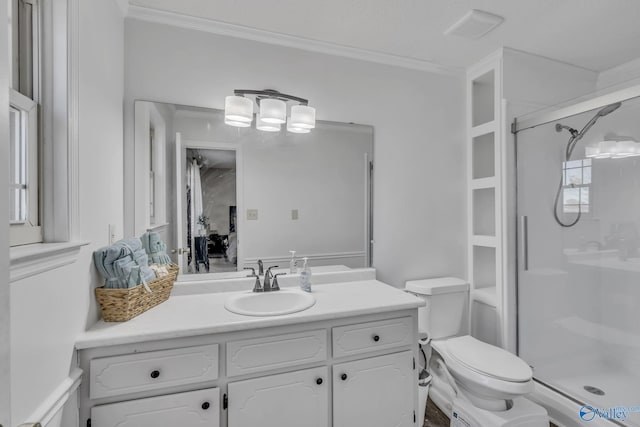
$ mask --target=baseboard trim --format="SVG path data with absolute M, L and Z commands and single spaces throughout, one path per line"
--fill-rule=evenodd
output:
M 44 427 L 56 416 L 74 394 L 81 382 L 83 371 L 79 368 L 75 368 L 68 377 L 64 379 L 48 397 L 38 406 L 25 423 L 39 423 Z
M 300 255 L 295 255 L 298 260 L 305 257 L 312 261 L 314 260 L 323 261 L 335 259 L 336 260 L 354 258 L 366 258 L 366 251 L 357 251 L 355 252 L 342 252 L 318 254 Z M 271 257 L 264 257 L 258 258 L 252 257 L 243 259 L 245 264 L 256 264 L 260 258 L 264 263 L 287 262 L 290 260 L 290 256 L 273 256 Z

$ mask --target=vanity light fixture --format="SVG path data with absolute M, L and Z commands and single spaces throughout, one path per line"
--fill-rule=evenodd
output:
M 588 158 L 601 159 L 605 159 L 609 158 L 616 159 L 631 157 L 640 156 L 640 143 L 632 140 L 604 140 L 595 145 L 587 146 L 585 149 L 585 156 Z
M 261 113 L 257 113 L 259 114 L 256 114 L 256 129 L 259 130 L 269 132 L 279 132 L 281 129 L 281 124 L 279 123 L 268 122 L 262 118 Z
M 311 129 L 292 126 L 292 122 L 290 117 L 287 122 L 287 131 L 293 133 L 298 133 L 302 134 L 309 133 Z
M 618 158 L 631 157 L 636 155 L 636 142 L 631 140 L 624 140 L 616 142 L 616 157 Z
M 227 96 L 225 100 L 225 124 L 240 127 L 249 127 L 253 120 L 253 113 L 254 99 L 260 110 L 256 115 L 256 129 L 269 132 L 278 132 L 281 128 L 281 124 L 286 123 L 286 130 L 293 133 L 309 133 L 311 129 L 315 128 L 315 108 L 308 106 L 308 100 L 269 89 L 265 90 L 252 90 L 236 89 L 233 96 Z M 287 116 L 287 102 L 297 103 L 290 108 L 290 115 Z

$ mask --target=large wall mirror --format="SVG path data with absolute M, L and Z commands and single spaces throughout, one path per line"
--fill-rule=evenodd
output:
M 373 130 L 371 126 L 318 121 L 316 128 L 307 134 L 259 131 L 254 128 L 236 128 L 224 124 L 224 112 L 220 110 L 144 101 L 135 101 L 135 200 L 133 224 L 136 236 L 152 229 L 159 232 L 172 252 L 171 256 L 181 267 L 181 276 L 191 280 L 223 278 L 246 275 L 242 268 L 255 267 L 259 259 L 267 266 L 287 266 L 291 250 L 296 251 L 296 258 L 307 257 L 312 266 L 344 266 L 352 268 L 371 266 Z

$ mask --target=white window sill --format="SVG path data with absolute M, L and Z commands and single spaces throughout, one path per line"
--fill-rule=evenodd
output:
M 54 243 L 42 243 L 11 247 L 10 250 L 10 282 L 12 282 L 49 271 L 72 263 L 76 261 L 80 252 L 81 247 L 89 244 L 89 242 L 77 241 L 72 242 Z
M 146 230 L 147 231 L 151 232 L 152 231 L 156 231 L 164 229 L 168 227 L 169 225 L 169 223 L 161 223 L 159 224 L 149 225 Z

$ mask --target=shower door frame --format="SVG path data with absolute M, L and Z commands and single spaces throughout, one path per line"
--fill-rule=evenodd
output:
M 516 116 L 511 125 L 511 132 L 513 136 L 513 153 L 514 171 L 512 176 L 514 180 L 513 185 L 516 197 L 515 206 L 511 220 L 515 225 L 515 232 L 510 238 L 516 248 L 514 260 L 515 284 L 504 291 L 513 293 L 515 304 L 515 324 L 509 325 L 505 335 L 515 337 L 516 354 L 520 355 L 519 308 L 519 294 L 520 268 L 523 263 L 527 263 L 528 251 L 526 239 L 522 239 L 526 231 L 521 225 L 520 207 L 517 201 L 518 181 L 518 157 L 517 153 L 518 133 L 523 131 L 590 111 L 602 108 L 608 105 L 640 97 L 640 84 L 602 95 L 564 107 L 525 115 L 525 119 L 519 121 Z M 565 418 L 571 416 L 566 411 L 574 411 L 585 403 L 536 378 L 534 373 L 534 379 L 537 384 L 531 399 L 542 404 L 550 410 L 549 405 L 559 405 L 552 408 L 554 412 L 550 411 L 550 415 L 561 416 L 568 423 L 574 422 L 575 418 Z M 589 425 L 598 426 L 626 425 L 613 420 L 599 420 Z M 558 397 L 564 397 L 566 401 L 560 401 L 555 397 L 550 397 L 550 392 Z M 542 390 L 537 386 L 543 386 Z
M 601 108 L 605 106 L 619 102 L 623 102 L 640 96 L 640 85 L 636 85 L 631 87 L 589 99 L 589 100 L 578 102 L 575 104 L 550 111 L 544 111 L 537 114 L 532 112 L 532 116 L 520 121 L 516 118 L 512 124 L 511 131 L 515 136 L 519 132 L 525 130 L 569 117 L 589 111 Z

